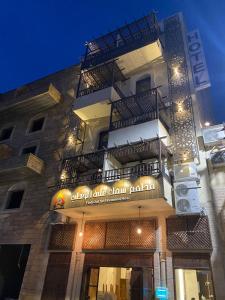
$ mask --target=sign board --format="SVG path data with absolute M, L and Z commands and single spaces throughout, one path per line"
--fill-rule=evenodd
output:
M 191 31 L 193 32 L 188 33 L 187 38 L 188 49 L 190 60 L 193 78 L 194 86 L 197 92 L 198 91 L 210 87 L 210 81 L 209 77 L 203 49 L 202 44 L 201 38 L 198 30 Z
M 169 298 L 168 288 L 164 287 L 157 287 L 155 293 L 156 299 L 161 299 L 168 300 Z
M 91 186 L 84 185 L 76 187 L 74 190 L 64 189 L 60 190 L 53 196 L 51 204 L 51 209 L 62 209 L 79 207 L 109 203 L 116 202 L 137 200 L 154 199 L 163 197 L 163 193 L 162 182 L 159 177 L 158 180 L 152 176 L 142 176 L 135 180 L 122 179 L 115 182 L 107 183 L 101 183 L 97 185 Z

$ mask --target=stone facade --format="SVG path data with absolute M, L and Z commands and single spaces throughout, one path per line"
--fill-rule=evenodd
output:
M 48 251 L 46 251 L 49 232 L 49 224 L 52 220 L 49 212 L 50 200 L 56 188 L 55 184 L 59 175 L 60 159 L 65 142 L 67 132 L 68 120 L 67 116 L 70 111 L 77 82 L 78 65 L 67 69 L 44 78 L 28 85 L 31 88 L 37 88 L 43 85 L 53 83 L 62 95 L 60 103 L 46 110 L 40 111 L 37 108 L 35 113 L 25 114 L 19 117 L 12 115 L 11 119 L 1 121 L 0 128 L 9 123 L 16 127 L 10 141 L 3 141 L 14 149 L 13 156 L 19 156 L 22 148 L 26 145 L 38 145 L 38 150 L 36 155 L 44 161 L 44 173 L 41 175 L 37 174 L 24 178 L 22 174 L 18 176 L 17 180 L 10 182 L 7 180 L 0 185 L 0 203 L 1 207 L 0 218 L 0 244 L 30 244 L 31 248 L 28 260 L 20 295 L 20 299 L 34 300 L 40 298 L 43 285 L 48 258 Z M 21 206 L 17 209 L 4 209 L 8 191 L 12 186 L 21 182 L 25 182 L 26 187 Z M 42 116 L 46 117 L 43 131 L 27 134 L 27 128 L 31 119 L 37 116 Z

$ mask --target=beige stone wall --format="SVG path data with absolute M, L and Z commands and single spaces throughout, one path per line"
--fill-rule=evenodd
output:
M 54 186 L 59 173 L 60 163 L 59 158 L 65 143 L 67 118 L 67 115 L 71 109 L 73 100 L 72 96 L 78 80 L 78 67 L 71 67 L 71 68 L 55 74 L 33 83 L 34 86 L 45 84 L 46 82 L 53 83 L 62 94 L 62 99 L 61 103 L 45 111 L 36 114 L 20 116 L 12 116 L 12 120 L 7 120 L 1 119 L 0 128 L 9 123 L 15 125 L 15 129 L 12 137 L 8 144 L 14 149 L 13 153 L 14 157 L 19 155 L 23 146 L 29 144 L 38 144 L 38 155 L 45 163 L 44 175 L 36 175 L 26 178 L 19 176 L 16 181 L 6 182 L 0 185 L 0 244 L 30 244 L 31 248 L 28 260 L 20 295 L 20 300 L 38 300 L 41 296 L 49 254 L 47 250 L 47 246 L 49 231 L 49 223 L 52 221 L 49 213 L 50 201 L 56 189 Z M 5 203 L 8 189 L 13 185 L 22 181 L 26 183 L 26 189 L 20 209 L 4 210 Z M 27 135 L 26 132 L 30 119 L 40 114 L 46 117 L 45 124 L 42 131 Z

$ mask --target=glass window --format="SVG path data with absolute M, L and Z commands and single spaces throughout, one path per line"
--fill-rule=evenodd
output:
M 151 89 L 151 78 L 149 75 L 149 77 L 139 80 L 136 83 L 136 94 L 138 94 L 144 92 L 145 92 Z
M 8 127 L 10 128 L 4 128 L 1 132 L 0 137 L 0 141 L 1 141 L 5 140 L 10 139 L 11 135 L 12 135 L 13 127 Z
M 43 117 L 41 117 L 41 118 L 33 120 L 30 127 L 29 132 L 29 133 L 38 131 L 42 130 L 44 123 L 45 118 Z
M 213 290 L 213 286 L 211 272 L 208 270 L 185 269 L 175 269 L 175 273 L 176 295 L 176 299 L 183 300 L 211 300 L 215 299 Z
M 90 300 L 99 300 L 106 299 L 119 300 L 117 299 L 126 300 L 139 300 L 146 299 L 150 300 L 154 298 L 152 269 L 148 268 L 138 268 L 102 267 L 97 268 L 91 268 L 89 271 L 89 279 L 87 293 Z
M 35 154 L 36 152 L 37 147 L 35 146 L 31 146 L 29 147 L 23 148 L 22 152 L 23 156 L 25 154 L 31 154 L 29 153 Z
M 102 131 L 104 132 L 100 132 L 99 137 L 99 142 L 98 149 L 102 149 L 107 148 L 108 142 L 108 131 Z
M 5 209 L 15 209 L 20 207 L 24 193 L 24 190 L 18 190 L 16 191 L 10 191 L 8 195 L 7 203 Z

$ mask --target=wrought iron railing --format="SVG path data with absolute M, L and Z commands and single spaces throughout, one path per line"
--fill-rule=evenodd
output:
M 80 174 L 76 172 L 72 173 L 74 175 L 66 176 L 60 180 L 60 185 L 63 186 L 68 186 L 76 184 L 97 184 L 103 182 L 110 182 L 115 181 L 121 179 L 129 179 L 136 178 L 142 176 L 151 176 L 156 175 L 163 174 L 163 172 L 159 162 L 154 162 L 149 163 L 144 163 L 133 166 L 115 169 L 109 170 L 107 170 L 103 172 L 100 170 L 87 174 Z
M 112 86 L 114 86 L 115 82 L 125 80 L 125 77 L 115 61 L 111 61 L 81 73 L 80 78 L 79 86 L 78 88 L 77 97 L 81 97 L 106 88 Z
M 156 175 L 160 173 L 160 167 L 159 162 L 154 162 L 156 163 L 144 163 L 129 167 L 127 167 L 116 169 L 108 170 L 104 172 L 103 180 L 106 182 L 109 181 L 113 181 L 119 179 L 129 179 L 142 176 L 152 175 Z
M 153 120 L 158 118 L 169 128 L 169 112 L 168 107 L 166 107 L 162 100 L 157 88 L 154 88 L 138 94 L 123 98 L 119 100 L 112 103 L 111 113 L 110 130 L 114 130 L 134 125 Z
M 159 37 L 160 30 L 154 13 L 153 13 L 142 18 L 124 26 L 116 30 L 87 43 L 87 53 L 85 58 L 82 64 L 82 68 L 88 68 L 99 64 L 109 60 L 117 57 L 131 51 L 144 46 L 157 40 Z

